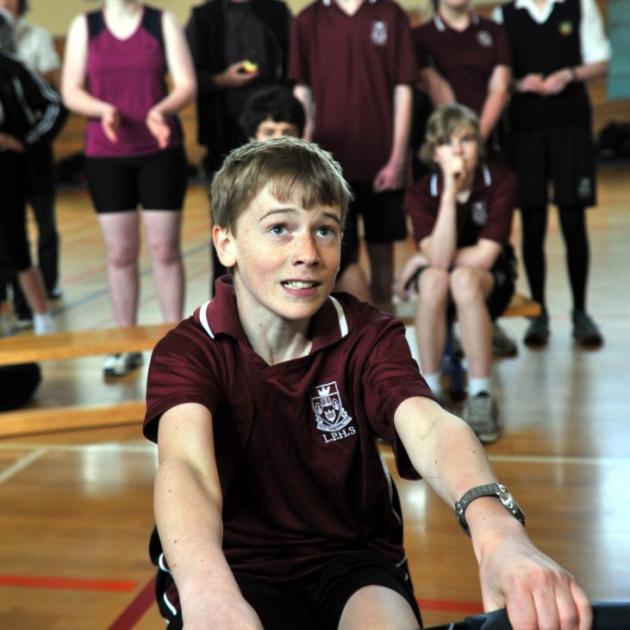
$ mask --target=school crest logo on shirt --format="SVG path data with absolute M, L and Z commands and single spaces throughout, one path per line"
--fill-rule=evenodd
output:
M 593 183 L 590 177 L 584 177 L 579 180 L 578 187 L 578 197 L 583 200 L 590 200 L 593 195 Z
M 487 31 L 479 31 L 477 34 L 477 40 L 480 45 L 486 47 L 491 47 L 493 44 L 493 39 L 491 34 Z
M 472 204 L 472 218 L 474 223 L 478 225 L 485 225 L 488 218 L 488 214 L 486 204 L 484 201 L 477 201 Z
M 323 436 L 326 443 L 354 435 L 356 431 L 355 427 L 351 426 L 346 430 L 347 425 L 352 421 L 352 417 L 347 413 L 342 404 L 337 385 L 335 381 L 317 386 L 312 390 L 311 404 L 315 415 L 315 421 L 317 429 L 328 434 Z
M 372 21 L 371 40 L 375 45 L 384 46 L 387 42 L 388 35 L 387 30 L 387 23 L 381 20 Z
M 562 36 L 566 37 L 570 36 L 573 32 L 574 28 L 572 21 L 563 21 L 559 23 L 559 32 Z

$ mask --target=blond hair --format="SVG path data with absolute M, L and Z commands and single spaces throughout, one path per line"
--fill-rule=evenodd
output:
M 342 173 L 342 169 L 329 152 L 325 151 L 315 144 L 294 137 L 283 137 L 271 140 L 252 142 L 235 149 L 228 155 L 219 171 L 215 174 L 210 189 L 213 224 L 235 232 L 237 219 L 261 190 L 269 184 L 271 194 L 280 201 L 285 202 L 299 195 L 303 207 L 309 209 L 317 204 L 340 207 L 343 222 L 352 193 Z
M 474 111 L 462 104 L 446 104 L 435 110 L 428 120 L 425 140 L 419 152 L 420 160 L 431 166 L 436 166 L 434 158 L 436 148 L 440 145 L 450 143 L 453 133 L 464 128 L 470 128 L 476 135 L 479 148 L 479 161 L 483 162 L 485 158 L 485 150 L 480 131 L 479 120 Z

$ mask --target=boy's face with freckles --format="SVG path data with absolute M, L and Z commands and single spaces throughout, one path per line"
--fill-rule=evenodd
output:
M 280 201 L 273 196 L 268 184 L 255 197 L 237 219 L 235 231 L 217 226 L 213 227 L 213 238 L 219 258 L 225 266 L 233 268 L 234 283 L 240 312 L 257 319 L 262 326 L 276 318 L 295 322 L 310 319 L 324 303 L 334 286 L 340 260 L 341 230 L 341 208 L 333 206 L 316 205 L 308 209 L 302 207 L 299 191 L 288 201 Z

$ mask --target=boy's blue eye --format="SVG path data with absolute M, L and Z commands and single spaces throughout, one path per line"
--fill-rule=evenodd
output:
M 335 237 L 337 233 L 336 229 L 330 226 L 321 226 L 317 228 L 317 231 L 319 235 L 325 238 L 331 238 Z
M 287 230 L 286 226 L 281 224 L 277 224 L 270 227 L 269 231 L 274 235 L 281 235 L 285 234 Z

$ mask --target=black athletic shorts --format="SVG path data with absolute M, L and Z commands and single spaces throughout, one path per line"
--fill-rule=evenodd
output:
M 265 630 L 336 630 L 346 603 L 354 593 L 365 586 L 376 585 L 387 587 L 398 593 L 408 602 L 417 618 L 419 627 L 423 624 L 405 561 L 400 567 L 368 548 L 339 554 L 321 571 L 306 578 L 288 580 L 284 582 L 270 582 L 263 579 L 236 573 L 235 578 L 244 597 L 258 614 Z M 159 571 L 156 581 L 156 596 L 159 608 L 169 630 L 181 630 L 183 623 L 178 596 L 171 577 L 163 565 L 163 561 L 158 560 Z
M 582 208 L 596 205 L 595 156 L 590 126 L 572 126 L 542 128 L 513 133 L 509 143 L 510 164 L 518 178 L 518 188 L 517 205 L 521 208 L 546 206 L 549 200 L 549 184 L 553 191 L 551 199 L 557 205 L 563 207 L 573 206 Z
M 104 213 L 136 210 L 140 206 L 147 210 L 165 210 L 176 211 L 182 209 L 187 183 L 187 164 L 183 147 L 177 147 L 149 155 L 133 157 L 87 157 L 86 164 L 88 187 L 97 213 Z
M 383 244 L 405 239 L 407 235 L 406 216 L 403 203 L 404 197 L 404 189 L 374 193 L 371 182 L 350 182 L 354 197 L 348 208 L 342 246 L 340 272 L 350 264 L 358 261 L 360 243 L 358 225 L 358 216 L 362 215 L 365 239 L 368 243 Z
M 515 287 L 517 275 L 517 262 L 512 245 L 507 244 L 504 249 L 495 262 L 492 268 L 489 270 L 493 278 L 493 285 L 489 294 L 486 298 L 486 303 L 490 316 L 493 321 L 499 317 L 506 309 L 509 305 L 515 291 Z M 418 283 L 419 276 L 428 267 L 424 266 L 419 268 L 413 276 L 407 281 L 406 289 Z M 450 303 L 448 312 L 450 317 L 455 316 L 455 308 L 453 303 Z

